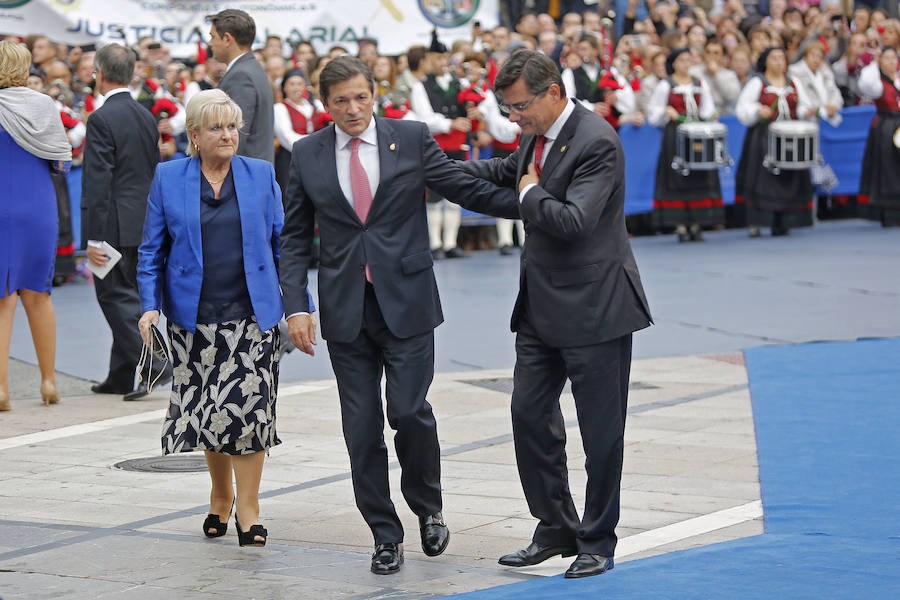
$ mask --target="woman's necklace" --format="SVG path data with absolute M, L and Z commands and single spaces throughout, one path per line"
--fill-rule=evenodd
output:
M 220 178 L 220 179 L 215 181 L 210 178 L 208 174 L 204 171 L 202 171 L 204 176 L 211 185 L 217 185 L 223 182 L 224 180 L 227 176 L 228 172 L 226 171 L 225 175 Z

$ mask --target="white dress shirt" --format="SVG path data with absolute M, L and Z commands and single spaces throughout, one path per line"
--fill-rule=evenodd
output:
M 362 141 L 358 148 L 359 158 L 369 181 L 371 193 L 374 199 L 380 179 L 380 161 L 378 153 L 376 123 L 373 115 L 367 128 L 358 136 Z M 338 179 L 342 191 L 352 208 L 353 198 L 350 171 L 350 162 L 351 152 L 350 141 L 354 138 L 335 125 L 336 138 L 335 143 L 335 155 Z M 306 312 L 298 312 L 287 316 L 288 319 L 298 315 L 310 314 Z
M 239 59 L 246 54 L 249 54 L 249 52 L 246 52 L 239 55 L 230 61 L 227 65 L 225 72 L 227 73 L 232 67 L 238 59 Z
M 559 136 L 564 125 L 571 115 L 575 108 L 574 102 L 570 99 L 567 103 L 563 111 L 550 127 L 544 135 L 546 139 L 543 150 L 540 166 L 543 167 L 551 151 L 555 141 Z M 519 197 L 521 203 L 525 196 L 531 189 L 538 184 L 533 183 L 528 185 L 520 192 Z M 533 163 L 533 154 L 530 160 Z
M 372 116 L 368 126 L 358 137 L 362 140 L 358 150 L 360 160 L 368 179 L 373 200 L 380 180 L 380 162 L 377 143 L 377 136 L 375 124 L 376 117 Z M 354 138 L 335 125 L 336 138 L 335 151 L 337 173 L 341 189 L 346 199 L 353 207 L 353 198 L 350 171 L 350 162 L 351 154 L 350 141 Z

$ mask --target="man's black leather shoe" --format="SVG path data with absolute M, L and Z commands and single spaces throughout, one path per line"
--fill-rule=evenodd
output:
M 403 562 L 403 553 L 402 544 L 395 543 L 377 544 L 372 556 L 371 565 L 371 571 L 376 574 L 382 575 L 391 574 L 399 571 Z
M 102 394 L 124 394 L 130 392 L 130 387 L 119 386 L 106 380 L 105 381 L 92 385 L 90 388 L 92 392 Z
M 578 553 L 576 548 L 571 546 L 540 546 L 536 542 L 532 542 L 525 548 L 509 554 L 504 555 L 498 560 L 499 564 L 516 567 L 529 566 L 538 564 L 554 556 L 560 555 L 563 557 L 573 556 Z
M 443 553 L 449 543 L 450 533 L 448 528 L 444 522 L 441 512 L 436 514 L 424 517 L 419 517 L 419 522 L 422 547 L 423 551 L 427 556 L 432 557 L 437 556 Z
M 613 557 L 606 557 L 601 555 L 581 553 L 576 559 L 565 573 L 565 578 L 578 578 L 592 576 L 602 574 L 614 568 L 614 562 Z

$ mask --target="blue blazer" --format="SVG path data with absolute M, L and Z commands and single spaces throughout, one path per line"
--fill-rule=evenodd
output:
M 142 244 L 139 248 L 137 278 L 141 300 L 142 311 L 161 310 L 167 318 L 188 331 L 194 332 L 203 278 L 203 262 L 201 236 L 200 161 L 197 157 L 159 163 L 149 194 Z M 235 155 L 231 164 L 241 223 L 243 258 L 247 285 L 254 313 L 261 329 L 265 331 L 277 325 L 284 313 L 278 278 L 280 235 L 283 224 L 283 210 L 279 186 L 276 182 L 272 165 L 265 161 Z

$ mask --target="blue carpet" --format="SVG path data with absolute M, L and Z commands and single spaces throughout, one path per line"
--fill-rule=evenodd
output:
M 766 534 L 621 564 L 610 574 L 579 580 L 565 580 L 561 576 L 533 580 L 457 596 L 461 598 L 485 600 L 546 598 L 556 600 L 594 598 L 727 599 L 900 599 L 900 339 L 756 348 L 745 352 L 756 428 Z

